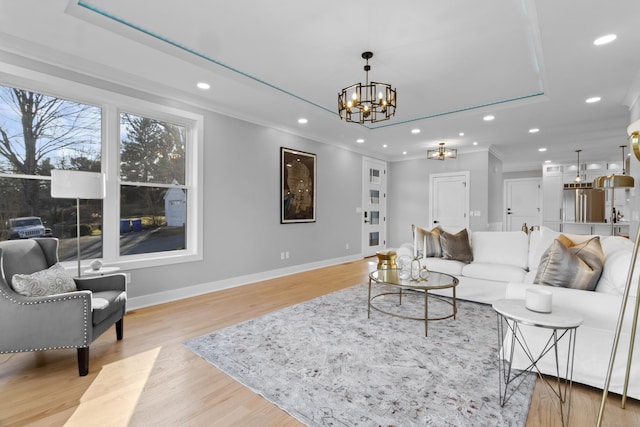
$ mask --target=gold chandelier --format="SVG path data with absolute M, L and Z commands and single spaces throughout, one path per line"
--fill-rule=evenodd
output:
M 340 119 L 344 119 L 348 122 L 361 123 L 369 122 L 373 123 L 389 119 L 395 114 L 396 106 L 396 90 L 392 88 L 390 84 L 375 82 L 369 83 L 368 73 L 371 68 L 367 61 L 373 57 L 373 52 L 362 52 L 362 58 L 366 60 L 366 64 L 364 67 L 366 74 L 366 84 L 358 83 L 345 88 L 338 94 L 338 107 Z
M 429 149 L 427 152 L 427 158 L 433 160 L 440 160 L 444 161 L 446 159 L 453 159 L 457 158 L 457 149 L 449 148 L 445 147 L 445 142 L 440 142 L 437 149 Z

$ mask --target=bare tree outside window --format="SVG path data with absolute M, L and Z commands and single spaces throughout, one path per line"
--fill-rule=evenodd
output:
M 69 237 L 65 235 L 66 223 L 75 223 L 75 201 L 51 199 L 49 181 L 41 177 L 49 176 L 52 168 L 92 171 L 101 171 L 101 108 L 22 89 L 0 86 L 0 191 L 2 198 L 0 205 L 1 230 L 0 239 L 12 238 L 7 229 L 11 219 L 29 217 L 36 217 L 41 219 L 47 234 L 62 238 Z M 82 207 L 80 221 L 85 225 L 84 230 L 91 230 L 94 226 L 100 239 L 102 211 L 101 203 L 92 203 Z M 61 250 L 61 259 L 72 259 L 75 255 L 75 250 L 71 249 L 67 252 Z M 101 255 L 102 247 L 93 243 L 94 254 Z

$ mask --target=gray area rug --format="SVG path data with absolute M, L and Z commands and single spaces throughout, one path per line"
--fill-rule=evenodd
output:
M 458 300 L 458 318 L 429 322 L 429 337 L 424 337 L 424 322 L 402 319 L 372 310 L 371 319 L 367 319 L 367 285 L 357 285 L 187 341 L 185 346 L 243 384 L 261 395 L 309 426 L 525 426 L 536 375 L 530 375 L 502 409 L 498 403 L 497 316 L 490 306 Z M 403 297 L 402 307 L 398 306 L 397 296 L 385 296 L 375 300 L 387 310 L 398 309 L 417 317 L 423 310 L 424 295 L 412 292 Z M 429 300 L 430 317 L 450 312 L 451 307 L 441 301 Z

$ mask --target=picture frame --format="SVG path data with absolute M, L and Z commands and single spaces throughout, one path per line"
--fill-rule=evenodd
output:
M 316 222 L 316 186 L 317 156 L 314 154 L 288 148 L 281 146 L 281 201 L 280 205 L 281 209 L 281 224 Z

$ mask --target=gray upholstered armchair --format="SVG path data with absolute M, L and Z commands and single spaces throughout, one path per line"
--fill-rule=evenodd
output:
M 79 375 L 83 376 L 88 373 L 90 344 L 115 323 L 117 339 L 121 341 L 123 334 L 123 318 L 126 308 L 126 276 L 122 274 L 103 276 L 91 276 L 73 279 L 78 290 L 47 296 L 36 296 L 28 297 L 16 292 L 12 286 L 12 280 L 15 274 L 30 274 L 47 269 L 58 262 L 58 240 L 54 238 L 39 238 L 35 239 L 4 241 L 0 243 L 0 353 L 9 353 L 69 348 L 77 348 Z

